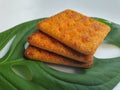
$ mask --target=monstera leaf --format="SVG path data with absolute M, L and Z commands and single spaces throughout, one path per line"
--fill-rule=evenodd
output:
M 24 57 L 24 46 L 26 42 L 27 38 L 31 33 L 35 31 L 37 27 L 37 23 L 44 19 L 38 19 L 21 24 L 14 27 L 1 33 L 0 34 L 0 50 L 2 50 L 8 42 L 8 41 L 14 37 L 14 39 L 7 53 L 0 60 L 0 90 L 112 90 L 120 80 L 120 69 L 119 71 L 120 65 L 120 57 L 108 59 L 102 59 L 94 58 L 94 64 L 92 68 L 88 69 L 77 69 L 78 74 L 72 74 L 59 71 L 53 69 L 41 62 L 29 60 Z M 112 30 L 111 31 L 106 39 L 105 38 L 106 43 L 114 44 L 115 45 L 119 47 L 120 47 L 120 38 L 119 40 L 120 34 L 120 25 L 108 21 L 103 19 L 98 18 L 94 18 L 110 26 Z

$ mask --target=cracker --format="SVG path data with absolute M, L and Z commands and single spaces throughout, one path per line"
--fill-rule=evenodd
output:
M 110 28 L 109 26 L 102 23 L 84 15 L 74 11 L 68 9 L 53 16 L 40 22 L 39 22 L 38 26 L 39 30 L 40 30 L 51 36 L 56 39 L 68 46 L 81 53 L 88 55 L 93 55 L 98 47 L 104 39 L 110 30 Z
M 84 63 L 80 62 L 70 59 L 63 57 L 54 53 L 49 52 L 45 50 L 37 48 L 33 46 L 28 46 L 28 47 L 25 51 L 25 56 L 30 59 L 41 61 L 49 63 L 57 64 L 71 66 L 75 67 L 88 68 L 92 66 L 93 62 L 92 61 L 87 63 Z
M 38 30 L 39 31 L 34 32 L 33 34 L 29 36 L 28 41 L 31 45 L 42 49 L 47 50 L 51 52 L 53 52 L 60 55 L 73 59 L 79 61 L 84 62 L 88 62 L 92 60 L 93 60 L 93 55 L 85 55 L 78 52 L 68 47 L 61 43 L 57 40 L 53 38 Z

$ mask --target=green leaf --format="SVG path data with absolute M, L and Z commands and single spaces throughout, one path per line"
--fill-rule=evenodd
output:
M 92 68 L 88 69 L 84 69 L 76 68 L 77 74 L 72 74 L 59 71 L 53 69 L 48 66 L 44 63 L 27 59 L 24 56 L 24 44 L 26 43 L 27 39 L 28 36 L 37 29 L 37 23 L 44 19 L 37 19 L 39 20 L 35 20 L 24 23 L 16 26 L 8 30 L 1 33 L 0 34 L 0 50 L 2 50 L 8 42 L 14 35 L 16 39 L 14 39 L 10 48 L 5 56 L 0 59 L 0 90 L 112 90 L 117 84 L 120 80 L 120 69 L 119 71 L 120 65 L 120 57 L 108 59 L 102 59 L 94 58 L 94 64 Z M 101 22 L 105 23 L 111 27 L 111 31 L 106 39 L 105 38 L 106 43 L 109 43 L 117 46 L 120 47 L 120 39 L 119 41 L 120 33 L 120 25 L 108 21 L 100 18 L 94 18 Z

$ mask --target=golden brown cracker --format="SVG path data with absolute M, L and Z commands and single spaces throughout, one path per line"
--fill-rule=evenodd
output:
M 70 59 L 63 57 L 54 53 L 52 53 L 48 51 L 34 47 L 35 46 L 29 46 L 25 51 L 25 56 L 30 59 L 37 60 L 49 63 L 57 64 L 71 66 L 84 68 L 88 68 L 91 67 L 93 62 L 92 61 L 88 63 L 84 63 L 80 62 Z
M 33 34 L 29 36 L 28 41 L 30 44 L 36 47 L 47 50 L 51 52 L 53 52 L 60 55 L 73 59 L 77 60 L 78 61 L 84 62 L 88 62 L 92 60 L 93 60 L 93 55 L 85 55 L 78 52 L 68 47 L 61 43 L 57 40 L 51 37 L 40 31 L 37 31 L 33 33 Z
M 110 27 L 102 23 L 91 18 L 77 12 L 68 9 L 53 16 L 40 22 L 39 21 L 38 27 L 39 29 L 49 35 L 63 43 L 68 46 L 72 48 L 77 51 L 87 55 L 93 55 L 98 47 L 104 39 L 110 30 Z

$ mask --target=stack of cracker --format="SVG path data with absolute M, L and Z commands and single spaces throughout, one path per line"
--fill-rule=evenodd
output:
M 52 63 L 57 64 L 72 66 L 76 67 L 87 68 L 91 67 L 93 63 L 93 56 L 95 52 L 98 47 L 102 42 L 110 30 L 110 27 L 102 23 L 84 15 L 72 10 L 70 10 L 68 9 L 42 21 L 38 23 L 38 30 L 31 35 L 29 36 L 28 41 L 30 45 L 28 47 L 25 51 L 25 56 L 30 59 L 43 61 L 44 62 Z

